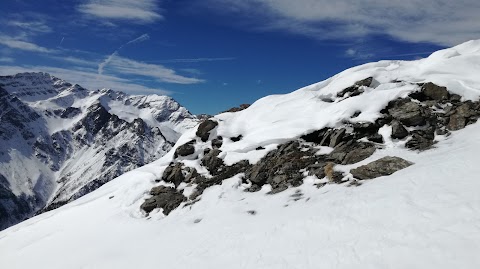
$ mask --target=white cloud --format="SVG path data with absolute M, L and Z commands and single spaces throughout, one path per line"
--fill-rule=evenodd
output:
M 9 63 L 14 62 L 14 59 L 10 57 L 0 57 L 0 62 L 7 62 Z
M 136 61 L 115 55 L 110 60 L 109 66 L 109 70 L 114 73 L 124 74 L 129 75 L 136 75 L 153 78 L 160 82 L 164 82 L 180 84 L 192 84 L 201 83 L 205 80 L 195 78 L 187 77 L 178 74 L 173 70 L 168 68 L 161 65 L 152 64 Z
M 33 43 L 17 39 L 9 36 L 1 35 L 0 36 L 0 44 L 9 47 L 9 48 L 21 50 L 35 52 L 47 53 L 51 53 L 55 51 L 44 47 L 39 46 Z
M 356 55 L 357 53 L 358 52 L 354 49 L 352 48 L 348 48 L 350 49 L 347 49 L 345 53 L 346 55 L 347 56 L 352 57 Z
M 144 34 L 122 45 L 110 55 L 102 62 L 98 65 L 98 72 L 100 75 L 102 74 L 105 67 L 106 66 L 107 66 L 114 57 L 118 55 L 119 51 L 126 46 L 133 44 L 139 43 L 150 39 L 149 35 L 148 34 Z
M 126 20 L 141 24 L 148 24 L 164 18 L 161 14 L 156 0 L 87 0 L 85 3 L 78 6 L 78 10 L 84 14 L 102 19 L 121 20 Z
M 104 88 L 109 88 L 133 94 L 153 94 L 168 95 L 173 92 L 162 89 L 145 87 L 147 86 L 137 84 L 133 81 L 115 76 L 105 75 L 100 76 L 92 69 L 79 70 L 75 69 L 68 69 L 46 66 L 16 66 L 0 65 L 0 75 L 11 75 L 24 72 L 46 72 L 69 82 L 78 84 L 88 89 L 94 90 Z
M 45 22 L 41 21 L 25 21 L 11 20 L 13 21 L 8 21 L 7 25 L 17 27 L 30 32 L 44 33 L 48 33 L 52 32 L 52 29 Z
M 392 0 L 388 1 L 380 0 L 339 0 L 335 1 L 325 0 L 246 0 L 242 1 L 234 0 L 209 0 L 209 5 L 214 7 L 219 12 L 233 12 L 241 14 L 257 21 L 256 30 L 282 30 L 305 35 L 318 39 L 339 39 L 358 38 L 368 35 L 385 34 L 401 40 L 412 42 L 427 42 L 447 46 L 457 44 L 467 40 L 480 38 L 480 1 L 476 0 Z

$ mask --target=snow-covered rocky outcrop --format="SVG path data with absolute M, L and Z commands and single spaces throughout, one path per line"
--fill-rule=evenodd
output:
M 17 75 L 0 77 L 0 186 L 1 190 L 0 203 L 0 229 L 16 223 L 40 210 L 48 210 L 64 204 L 90 192 L 119 175 L 162 157 L 172 146 L 183 132 L 197 124 L 197 119 L 170 97 L 154 95 L 146 96 L 132 96 L 106 89 L 94 91 L 87 90 L 78 85 L 74 85 L 45 73 L 23 73 Z
M 35 217 L 0 233 L 0 266 L 11 268 L 39 267 L 50 268 L 148 268 L 161 266 L 172 268 L 478 268 L 480 264 L 480 216 L 479 175 L 480 125 L 476 121 L 480 115 L 480 80 L 478 73 L 480 58 L 480 41 L 471 41 L 455 47 L 437 52 L 427 58 L 415 61 L 382 61 L 351 68 L 329 79 L 285 95 L 268 96 L 257 101 L 245 110 L 217 115 L 185 133 L 165 156 L 154 162 L 120 176 L 97 190 L 59 209 Z

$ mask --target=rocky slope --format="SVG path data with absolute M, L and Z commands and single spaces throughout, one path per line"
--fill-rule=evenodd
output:
M 168 153 L 158 160 L 120 176 L 93 192 L 56 210 L 35 217 L 0 233 L 0 266 L 11 268 L 45 267 L 52 268 L 77 268 L 94 267 L 107 268 L 158 267 L 159 263 L 169 268 L 473 268 L 480 267 L 480 214 L 478 153 L 480 149 L 480 124 L 475 123 L 480 115 L 478 64 L 480 60 L 480 41 L 472 41 L 461 45 L 434 53 L 427 58 L 415 61 L 382 61 L 351 68 L 329 79 L 284 95 L 268 96 L 257 101 L 244 110 L 216 115 L 184 133 Z M 51 265 L 51 252 L 60 257 Z
M 40 210 L 45 211 L 74 200 L 94 190 L 117 176 L 162 157 L 172 146 L 183 132 L 196 124 L 196 118 L 172 99 L 164 96 L 132 96 L 106 89 L 91 91 L 44 73 L 24 73 L 11 76 L 0 77 L 0 176 L 1 180 L 0 213 L 0 229 L 18 222 Z

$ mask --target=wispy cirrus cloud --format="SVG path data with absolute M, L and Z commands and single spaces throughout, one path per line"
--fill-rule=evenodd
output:
M 15 61 L 14 58 L 8 57 L 0 57 L 0 62 L 5 62 L 10 63 Z
M 103 75 L 104 71 L 108 66 L 108 72 L 126 75 L 133 75 L 146 77 L 154 79 L 160 82 L 163 82 L 179 84 L 194 84 L 204 82 L 204 80 L 184 76 L 177 74 L 174 70 L 161 65 L 141 62 L 122 57 L 118 53 L 127 46 L 146 41 L 150 38 L 148 34 L 144 34 L 122 45 L 98 65 L 98 69 L 97 71 L 99 75 Z
M 163 16 L 161 15 L 157 0 L 88 0 L 77 7 L 78 11 L 86 15 L 100 19 L 124 21 L 128 21 L 140 24 L 148 24 L 163 19 Z
M 219 57 L 217 58 L 187 58 L 173 59 L 169 59 L 156 61 L 154 62 L 163 63 L 192 63 L 207 62 L 226 61 L 231 61 L 237 59 L 234 57 Z
M 287 0 L 246 0 L 242 1 L 232 0 L 209 0 L 204 2 L 209 8 L 221 13 L 234 13 L 249 19 L 244 22 L 248 27 L 261 31 L 284 31 L 303 35 L 322 40 L 335 39 L 350 39 L 379 34 L 387 35 L 403 41 L 414 42 L 426 42 L 439 45 L 452 45 L 480 37 L 480 2 L 476 0 L 460 0 L 456 1 L 436 0 L 393 0 L 389 1 L 377 0 L 364 1 L 348 0 L 338 0 L 333 3 L 328 0 L 299 0 L 295 1 Z
M 54 50 L 43 47 L 31 42 L 22 40 L 14 37 L 4 35 L 0 35 L 0 44 L 9 48 L 14 49 L 33 52 L 46 53 L 52 53 L 56 51 Z
M 7 21 L 7 25 L 20 28 L 26 31 L 40 33 L 49 33 L 53 31 L 51 27 L 46 24 L 46 22 L 42 21 L 35 21 L 17 20 Z
M 163 82 L 179 84 L 195 84 L 204 82 L 204 80 L 196 78 L 183 76 L 176 73 L 176 71 L 161 65 L 145 63 L 140 61 L 136 61 L 115 55 L 110 61 L 109 67 L 111 72 L 116 73 L 128 75 L 134 75 L 152 78 L 158 81 Z
M 103 69 L 109 64 L 114 57 L 118 55 L 119 51 L 125 47 L 126 46 L 133 44 L 139 43 L 147 40 L 151 38 L 149 36 L 148 34 L 144 34 L 134 39 L 129 41 L 126 43 L 122 45 L 110 55 L 102 62 L 98 65 L 98 73 L 101 75 L 103 73 Z

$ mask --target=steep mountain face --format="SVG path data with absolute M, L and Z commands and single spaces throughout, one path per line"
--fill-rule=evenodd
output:
M 25 268 L 46 264 L 51 269 L 49 253 L 59 254 L 52 268 L 77 268 L 94 267 L 107 268 L 158 267 L 159 262 L 169 268 L 479 268 L 480 224 L 479 174 L 480 128 L 480 80 L 478 76 L 480 57 L 480 41 L 472 41 L 461 45 L 434 53 L 427 58 L 415 61 L 382 61 L 351 68 L 331 78 L 288 94 L 264 97 L 242 111 L 224 113 L 207 119 L 182 135 L 168 153 L 158 160 L 122 175 L 93 192 L 61 208 L 35 217 L 0 233 L 0 267 Z M 79 249 L 90 249 L 95 241 L 95 251 L 75 252 Z
M 44 73 L 25 73 L 12 76 L 0 77 L 0 194 L 0 228 L 5 228 L 30 216 L 39 210 L 49 210 L 74 200 L 96 189 L 117 176 L 162 157 L 172 146 L 184 131 L 196 125 L 197 119 L 171 98 L 164 96 L 132 96 L 106 89 L 91 91 Z

